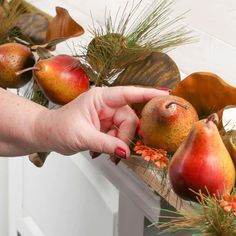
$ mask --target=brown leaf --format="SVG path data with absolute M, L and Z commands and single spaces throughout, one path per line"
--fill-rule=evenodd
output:
M 180 74 L 177 66 L 175 63 L 167 54 L 159 52 L 153 52 L 143 60 L 133 63 L 126 67 L 126 68 L 118 77 L 115 81 L 113 85 L 115 86 L 120 85 L 137 85 L 141 86 L 160 87 L 173 88 L 180 80 Z
M 41 167 L 43 166 L 45 161 L 47 157 L 50 153 L 51 152 L 38 152 L 36 153 L 30 154 L 29 156 L 29 160 L 37 167 Z
M 223 141 L 226 147 L 230 154 L 236 168 L 236 130 L 230 130 L 232 131 L 228 131 L 222 138 Z
M 191 103 L 195 108 L 198 112 L 199 118 L 204 118 L 213 113 L 219 111 L 225 107 L 229 105 L 236 105 L 236 88 L 228 84 L 222 79 L 217 75 L 210 72 L 195 72 L 188 76 L 177 85 L 174 89 L 171 94 L 174 95 L 179 96 L 185 99 Z
M 5 0 L 3 0 L 1 4 L 1 7 L 6 11 L 8 11 L 10 8 L 9 1 Z
M 132 85 L 148 87 L 153 87 L 157 88 L 159 87 L 172 88 L 180 82 L 180 73 L 176 64 L 167 54 L 159 52 L 153 52 L 149 54 L 151 55 L 145 57 L 145 59 L 135 62 L 126 67 L 126 68 L 118 77 L 112 85 L 112 86 L 125 85 Z M 132 104 L 131 107 L 135 110 L 138 117 L 141 117 L 141 112 L 145 104 L 146 103 L 139 103 L 137 104 Z
M 72 19 L 67 10 L 61 7 L 56 7 L 56 11 L 57 15 L 50 21 L 47 33 L 46 38 L 48 42 L 53 41 L 53 40 L 64 39 L 64 40 L 69 38 L 79 36 L 83 34 L 84 33 L 84 29 L 77 23 Z
M 17 20 L 15 26 L 19 28 L 24 36 L 29 38 L 34 44 L 41 44 L 46 42 L 46 34 L 48 29 L 49 21 L 47 18 L 40 14 L 36 13 L 24 13 L 26 14 L 22 14 Z

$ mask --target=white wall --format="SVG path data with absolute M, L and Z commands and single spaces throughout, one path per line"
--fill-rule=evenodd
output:
M 176 3 L 176 12 L 183 12 L 190 9 L 186 16 L 185 23 L 187 23 L 189 27 L 199 38 L 200 42 L 178 48 L 170 54 L 184 73 L 187 74 L 198 71 L 207 71 L 214 72 L 233 85 L 236 85 L 235 75 L 236 55 L 236 0 L 231 0 L 177 0 Z
M 7 185 L 8 183 L 7 178 L 7 174 L 8 164 L 7 162 L 8 160 L 4 158 L 0 158 L 0 235 L 5 236 L 9 235 L 8 234 L 8 226 L 7 222 L 8 216 L 8 206 L 7 201 L 8 197 L 7 195 L 8 191 L 8 187 Z

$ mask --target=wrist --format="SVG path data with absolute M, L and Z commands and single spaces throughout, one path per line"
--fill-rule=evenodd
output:
M 66 136 L 68 132 L 68 128 L 65 123 L 65 118 L 64 120 L 62 113 L 64 112 L 59 109 L 53 110 L 47 109 L 39 114 L 38 119 L 37 117 L 38 122 L 36 122 L 36 131 L 35 131 L 37 139 L 36 139 L 38 143 L 38 148 L 39 148 L 41 152 L 50 152 L 54 151 L 61 154 L 68 155 L 73 154 L 69 152 L 68 153 L 68 148 L 64 148 L 66 147 L 65 140 L 66 142 Z
M 54 149 L 53 132 L 53 123 L 52 125 L 53 119 L 53 110 L 51 110 L 46 108 L 41 111 L 38 114 L 35 120 L 34 129 L 34 133 L 36 149 L 39 151 L 37 152 L 49 152 L 54 151 L 55 147 Z

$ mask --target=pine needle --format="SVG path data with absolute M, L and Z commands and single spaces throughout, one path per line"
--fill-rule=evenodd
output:
M 200 192 L 195 194 L 198 194 L 199 206 L 195 209 L 190 212 L 184 211 L 172 211 L 161 209 L 161 210 L 170 212 L 174 214 L 178 214 L 178 216 L 171 216 L 171 218 L 163 216 L 160 218 L 169 220 L 163 223 L 156 222 L 151 225 L 158 225 L 162 229 L 163 227 L 163 233 L 170 232 L 177 232 L 181 230 L 189 230 L 195 232 L 199 232 L 199 235 L 220 236 L 236 236 L 236 218 L 233 212 L 226 212 L 220 204 L 220 200 L 219 200 L 214 197 L 208 196 Z M 231 195 L 232 200 L 235 193 L 235 188 Z
M 8 1 L 1 1 L 0 6 L 0 20 L 1 24 L 0 33 L 0 44 L 6 43 L 10 41 L 12 39 L 11 38 L 19 36 L 18 35 L 19 31 L 18 29 L 14 27 L 17 19 L 25 10 L 24 6 L 23 8 L 20 0 L 12 0 L 12 1 L 8 3 Z

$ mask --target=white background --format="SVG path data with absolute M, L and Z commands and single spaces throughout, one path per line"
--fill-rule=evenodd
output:
M 233 85 L 236 85 L 235 75 L 236 57 L 236 0 L 176 0 L 175 10 L 177 14 L 190 10 L 186 16 L 185 22 L 188 26 L 199 38 L 199 42 L 189 45 L 180 47 L 169 53 L 177 64 L 183 73 L 188 74 L 198 71 L 209 71 L 214 72 Z M 72 0 L 60 1 L 32 0 L 29 1 L 48 13 L 52 14 L 56 5 L 63 6 L 68 9 L 73 17 L 82 25 L 86 28 L 90 21 L 90 11 L 98 21 L 103 22 L 105 5 L 109 8 L 116 9 L 119 5 L 123 5 L 127 2 L 123 0 L 110 1 L 96 0 L 76 1 Z M 8 226 L 7 222 L 8 218 L 8 198 L 8 160 L 2 158 L 0 161 L 0 235 L 8 236 Z M 59 168 L 63 170 L 65 166 L 65 160 L 56 162 Z M 27 172 L 29 179 L 33 174 L 37 175 L 38 172 Z M 28 189 L 29 193 L 33 189 Z M 32 210 L 33 206 L 29 206 Z M 50 175 L 51 170 L 48 170 Z M 78 217 L 78 222 L 81 220 Z M 145 3 L 150 1 L 146 0 Z

